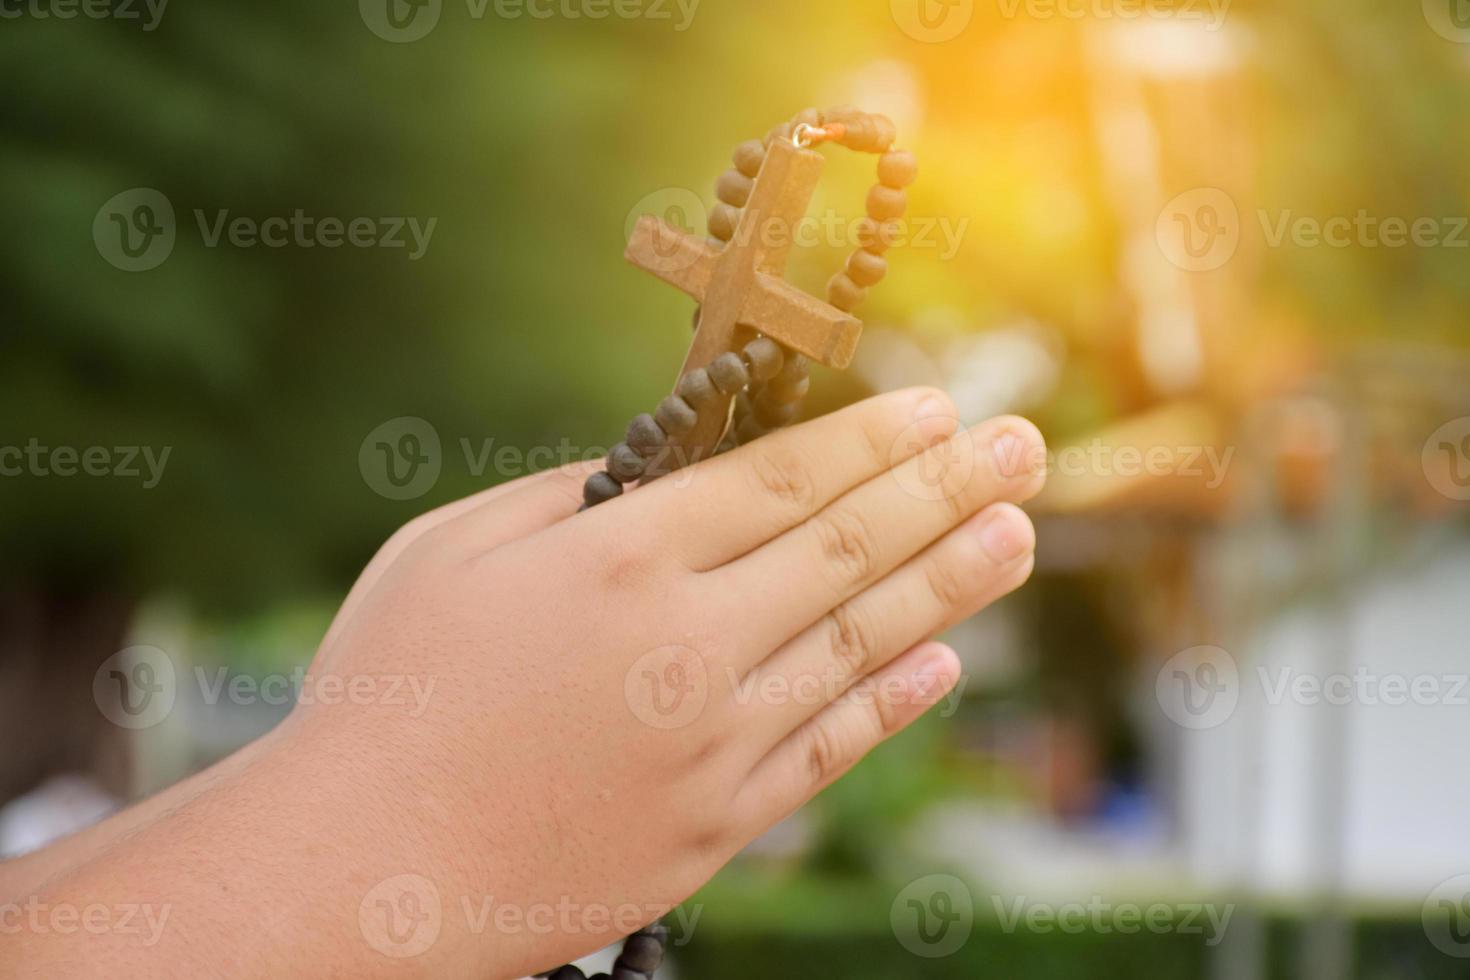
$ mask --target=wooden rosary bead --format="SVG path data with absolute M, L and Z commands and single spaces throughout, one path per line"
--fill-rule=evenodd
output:
M 629 425 L 625 441 L 627 445 L 646 459 L 654 455 L 667 444 L 667 436 L 655 420 L 650 414 L 644 413 L 635 417 Z
M 618 443 L 609 451 L 606 462 L 607 473 L 616 481 L 623 484 L 630 483 L 641 477 L 645 469 L 646 459 L 625 443 Z
M 762 388 L 761 396 L 763 400 L 779 403 L 795 403 L 803 399 L 809 391 L 810 383 L 810 377 L 806 376 L 793 380 L 774 380 Z
M 720 395 L 705 368 L 698 368 L 684 375 L 676 386 L 676 393 L 698 412 L 717 403 Z
M 664 432 L 672 437 L 678 437 L 690 431 L 698 421 L 698 415 L 685 399 L 677 395 L 669 395 L 661 401 L 655 413 L 655 421 Z
M 741 211 L 723 202 L 718 202 L 711 207 L 708 218 L 708 229 L 711 237 L 723 242 L 728 242 L 733 236 L 739 221 Z
M 905 150 L 892 150 L 879 157 L 877 171 L 880 182 L 889 188 L 901 189 L 911 185 L 917 177 L 917 160 L 914 154 Z
M 870 217 L 864 217 L 858 224 L 856 230 L 856 239 L 859 245 L 867 251 L 881 255 L 897 240 L 901 232 L 900 224 L 895 221 L 878 222 Z
M 716 194 L 719 200 L 724 203 L 736 208 L 742 208 L 747 202 L 754 186 L 754 180 L 734 168 L 726 170 L 716 182 Z
M 547 975 L 548 980 L 586 980 L 585 975 L 579 968 L 570 964 L 558 968 L 552 973 Z
M 873 286 L 882 280 L 887 272 L 887 261 L 880 256 L 861 249 L 856 251 L 849 257 L 846 267 L 846 272 L 849 278 L 858 285 L 865 288 Z
M 823 119 L 822 114 L 816 107 L 809 107 L 796 114 L 791 121 L 793 125 L 797 125 L 804 124 L 815 127 L 823 125 Z
M 732 396 L 749 384 L 750 378 L 748 370 L 739 355 L 728 352 L 721 355 L 708 365 L 707 369 L 710 379 L 722 394 Z
M 772 383 L 777 384 L 788 384 L 807 378 L 810 373 L 810 361 L 806 356 L 796 352 L 792 352 L 786 358 L 782 368 Z
M 745 176 L 752 178 L 757 176 L 764 161 L 765 155 L 765 147 L 761 140 L 749 140 L 738 145 L 735 150 L 732 159 L 738 171 Z
M 828 302 L 833 306 L 845 312 L 851 312 L 861 303 L 866 294 L 866 290 L 853 281 L 846 273 L 838 273 L 828 282 Z
M 736 442 L 741 445 L 747 444 L 767 434 L 769 430 L 758 421 L 753 413 L 744 417 L 737 423 L 734 434 Z
M 881 185 L 871 187 L 867 200 L 867 214 L 877 221 L 883 222 L 895 220 L 903 216 L 907 208 L 906 194 L 902 190 Z
M 784 360 L 784 354 L 780 345 L 770 338 L 760 337 L 748 342 L 743 351 L 743 358 L 755 380 L 763 382 L 775 377 L 781 370 Z
M 617 958 L 616 965 L 623 968 L 632 970 L 652 976 L 663 959 L 663 948 L 661 942 L 652 936 L 643 934 L 635 934 L 627 939 L 620 954 Z
M 784 402 L 771 398 L 759 398 L 754 403 L 753 417 L 763 426 L 772 429 L 784 427 L 792 423 L 800 413 L 801 407 L 799 402 L 791 401 Z
M 619 496 L 623 493 L 623 485 L 605 472 L 600 472 L 592 475 L 584 482 L 584 501 L 589 508 Z

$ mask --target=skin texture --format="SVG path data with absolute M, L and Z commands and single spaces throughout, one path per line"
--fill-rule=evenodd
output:
M 278 730 L 215 768 L 90 831 L 0 871 L 0 899 L 55 908 L 147 906 L 163 927 L 65 931 L 29 923 L 0 943 L 0 974 L 25 976 L 518 977 L 593 951 L 686 898 L 753 838 L 796 809 L 954 688 L 961 668 L 952 650 L 926 639 L 1020 585 L 1032 571 L 1033 529 L 1017 505 L 1041 489 L 1041 436 L 1024 419 L 1002 418 L 959 432 L 943 393 L 918 388 L 880 396 L 704 463 L 579 515 L 579 485 L 595 466 L 573 466 L 497 488 L 418 518 L 393 537 L 362 573 L 324 639 L 310 674 L 363 686 L 364 697 L 300 705 Z M 432 688 L 424 710 L 383 693 L 409 676 Z

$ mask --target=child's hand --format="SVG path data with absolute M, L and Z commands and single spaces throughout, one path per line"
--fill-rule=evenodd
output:
M 525 479 L 424 516 L 393 537 L 355 586 L 311 667 L 314 687 L 348 693 L 300 706 L 283 726 L 176 802 L 40 892 L 43 903 L 167 905 L 169 923 L 150 943 L 125 934 L 22 937 L 11 952 L 46 976 L 210 976 L 226 962 L 232 975 L 506 977 L 548 968 L 610 942 L 688 896 L 745 844 L 804 802 L 954 687 L 960 668 L 953 651 L 926 638 L 1021 584 L 1032 569 L 1033 528 L 1015 505 L 1041 486 L 1041 438 L 1028 422 L 1007 417 L 956 435 L 949 400 L 927 389 L 881 396 L 680 472 L 578 515 L 581 466 Z
M 960 668 L 951 650 L 923 640 L 1021 584 L 1032 569 L 1033 529 L 1015 503 L 1040 489 L 1040 434 L 1023 419 L 998 419 L 956 437 L 951 403 L 936 391 L 908 390 L 873 399 L 655 482 L 583 514 L 576 514 L 585 466 L 534 477 L 410 524 L 366 572 L 321 650 L 317 672 L 415 675 L 435 682 L 426 711 L 305 709 L 306 731 L 330 732 L 335 741 L 381 746 L 361 777 L 379 799 L 404 802 L 400 831 L 432 841 L 444 859 L 464 866 L 437 885 L 448 908 L 460 892 L 529 907 L 642 905 L 650 918 L 696 889 L 746 843 L 795 809 L 952 688 Z M 489 935 L 506 970 L 543 969 L 615 939 L 616 925 L 596 935 Z

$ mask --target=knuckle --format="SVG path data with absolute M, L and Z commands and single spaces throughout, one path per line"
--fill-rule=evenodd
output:
M 966 601 L 971 590 L 968 585 L 968 579 L 950 562 L 935 556 L 926 562 L 924 572 L 928 587 L 941 608 L 948 609 L 960 606 Z
M 817 724 L 810 727 L 806 739 L 806 756 L 808 775 L 813 785 L 821 785 L 837 775 L 841 770 L 844 759 L 840 736 L 830 725 Z
M 762 447 L 753 457 L 751 467 L 758 490 L 782 505 L 798 509 L 810 508 L 816 497 L 816 485 L 810 465 L 796 449 L 774 446 Z
M 828 640 L 832 659 L 847 677 L 860 677 L 866 674 L 870 665 L 875 662 L 878 646 L 875 630 L 865 617 L 857 613 L 851 604 L 842 604 L 828 614 Z
M 837 568 L 845 584 L 866 581 L 876 569 L 876 549 L 873 536 L 864 517 L 856 510 L 828 512 L 813 519 L 813 529 L 820 542 L 823 556 L 830 567 Z

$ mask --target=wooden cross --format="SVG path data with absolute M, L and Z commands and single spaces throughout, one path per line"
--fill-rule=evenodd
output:
M 686 233 L 649 214 L 639 217 L 624 258 L 694 297 L 701 305 L 695 335 L 679 376 L 706 365 L 724 352 L 738 351 L 757 331 L 820 363 L 841 369 L 851 362 L 863 324 L 857 318 L 797 289 L 782 278 L 794 235 L 822 172 L 823 156 L 784 139 L 772 140 L 731 240 L 724 244 Z M 678 440 L 679 464 L 691 463 L 712 453 L 728 424 L 728 398 L 723 412 L 702 412 L 696 428 Z

